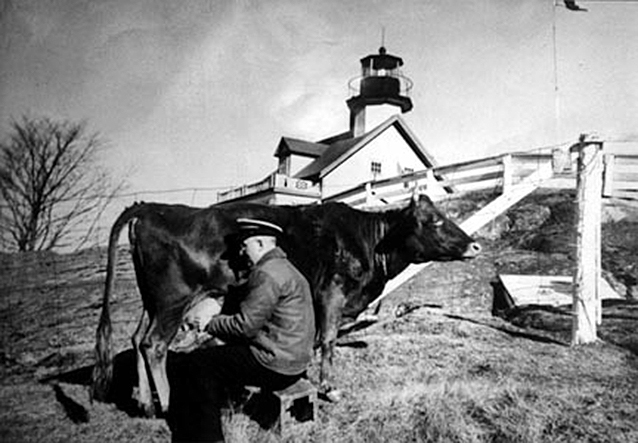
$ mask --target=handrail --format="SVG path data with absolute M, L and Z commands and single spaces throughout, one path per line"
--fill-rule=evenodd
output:
M 388 199 L 395 201 L 399 198 L 408 198 L 415 187 L 429 189 L 435 186 L 439 188 L 465 188 L 456 191 L 468 190 L 472 191 L 499 188 L 504 192 L 505 188 L 519 182 L 542 166 L 543 168 L 554 161 L 551 153 L 519 152 L 460 162 L 375 181 L 368 181 L 324 199 L 324 201 L 343 201 L 355 206 L 373 206 Z M 638 199 L 638 172 L 634 172 L 634 162 L 638 162 L 638 155 L 622 154 L 606 154 L 605 191 L 604 195 Z M 560 177 L 564 178 L 574 174 L 574 167 Z M 397 186 L 401 186 L 405 191 L 396 190 Z
M 394 201 L 400 198 L 407 198 L 415 187 L 428 189 L 437 188 L 441 190 L 440 195 L 433 198 L 449 194 L 450 189 L 458 192 L 491 189 L 504 189 L 517 183 L 540 167 L 553 161 L 553 154 L 530 151 L 504 154 L 439 166 L 415 172 L 374 181 L 368 181 L 323 199 L 323 201 L 343 201 L 354 206 L 371 206 L 388 198 Z M 604 195 L 638 199 L 638 173 L 633 172 L 634 162 L 638 162 L 638 155 L 622 154 L 606 154 L 605 180 Z M 318 196 L 318 185 L 303 181 L 305 186 L 301 187 L 292 184 L 295 179 L 276 173 L 272 173 L 264 179 L 252 184 L 240 186 L 218 193 L 218 203 L 266 190 L 280 187 L 279 183 L 286 183 L 285 188 Z M 564 178 L 568 178 L 577 168 L 571 168 L 567 174 L 560 174 Z
M 265 178 L 260 181 L 251 184 L 238 186 L 227 190 L 218 192 L 217 197 L 217 202 L 220 203 L 236 198 L 254 194 L 268 190 L 284 190 L 300 194 L 307 194 L 314 197 L 320 197 L 319 186 L 307 180 L 290 177 L 279 173 L 275 172 L 270 174 Z
M 445 165 L 385 179 L 365 182 L 350 189 L 328 197 L 323 201 L 346 201 L 353 197 L 372 192 L 377 199 L 382 198 L 385 194 L 384 190 L 399 185 L 411 184 L 404 187 L 406 196 L 410 194 L 415 186 L 431 186 L 436 184 L 440 188 L 471 184 L 481 182 L 498 180 L 503 175 L 497 171 L 486 172 L 485 168 L 492 167 L 502 170 L 503 158 L 510 154 L 462 162 L 450 165 Z M 466 172 L 479 169 L 474 178 L 470 176 L 448 178 L 444 176 L 459 172 Z

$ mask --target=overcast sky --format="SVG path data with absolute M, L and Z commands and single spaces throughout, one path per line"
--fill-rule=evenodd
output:
M 0 127 L 4 134 L 10 119 L 25 114 L 86 121 L 110 141 L 111 149 L 104 161 L 117 172 L 135 167 L 129 179 L 134 190 L 229 186 L 260 180 L 276 168 L 275 149 L 282 135 L 315 141 L 348 130 L 347 82 L 360 73 L 359 58 L 378 51 L 383 27 L 387 51 L 404 59 L 403 73 L 413 80 L 413 110 L 403 116 L 413 131 L 441 165 L 509 150 L 529 149 L 576 139 L 581 132 L 597 132 L 615 137 L 638 133 L 638 2 L 622 1 L 579 2 L 589 12 L 571 12 L 549 0 L 385 0 L 171 0 L 0 0 Z

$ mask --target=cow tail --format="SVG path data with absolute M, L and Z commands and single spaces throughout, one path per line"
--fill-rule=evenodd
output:
M 106 401 L 108 396 L 113 374 L 112 327 L 110 315 L 110 298 L 113 291 L 116 271 L 118 242 L 120 234 L 124 226 L 138 215 L 145 205 L 137 203 L 127 209 L 118 217 L 111 230 L 109 238 L 106 276 L 105 287 L 102 302 L 102 308 L 96 335 L 95 357 L 96 361 L 93 369 L 92 380 L 91 398 L 102 402 Z

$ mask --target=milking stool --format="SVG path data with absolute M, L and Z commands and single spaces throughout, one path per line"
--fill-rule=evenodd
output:
M 278 399 L 279 407 L 279 416 L 275 425 L 278 433 L 282 435 L 298 423 L 314 422 L 316 412 L 317 396 L 317 389 L 306 379 L 302 378 L 292 385 L 285 389 L 273 392 L 273 395 Z
M 312 426 L 315 420 L 317 404 L 317 389 L 307 379 L 303 378 L 286 388 L 276 391 L 269 391 L 253 386 L 247 386 L 242 408 L 244 412 L 259 422 L 262 426 L 270 428 L 281 436 L 283 436 L 299 425 Z

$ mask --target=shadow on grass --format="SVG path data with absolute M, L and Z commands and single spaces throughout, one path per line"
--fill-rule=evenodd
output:
M 526 339 L 542 343 L 547 343 L 562 346 L 568 346 L 567 344 L 559 340 L 545 336 L 539 333 L 535 333 L 513 329 L 508 327 L 495 325 L 480 321 L 474 319 L 453 314 L 443 314 L 445 317 L 457 320 L 465 321 L 483 326 L 503 332 L 513 337 Z
M 117 354 L 113 360 L 113 377 L 109 393 L 106 402 L 115 404 L 117 408 L 125 412 L 132 417 L 140 416 L 139 408 L 132 398 L 133 388 L 137 382 L 136 361 L 135 352 L 131 349 Z M 82 422 L 83 413 L 80 411 L 81 405 L 64 393 L 59 383 L 78 385 L 89 387 L 92 381 L 93 364 L 43 378 L 40 383 L 52 385 L 58 401 L 62 406 L 70 419 L 75 422 Z
M 632 300 L 602 300 L 602 322 L 597 329 L 598 337 L 604 341 L 624 349 L 638 357 L 638 332 L 635 326 L 638 322 L 638 301 Z M 541 333 L 560 333 L 569 339 L 571 335 L 572 321 L 571 305 L 556 307 L 540 305 L 527 305 L 529 306 L 516 307 L 501 312 L 499 316 L 519 328 L 532 329 Z
M 64 410 L 67 417 L 75 424 L 86 423 L 89 421 L 89 411 L 81 404 L 65 393 L 63 389 L 57 384 L 53 384 L 53 388 L 56 400 L 60 403 Z

